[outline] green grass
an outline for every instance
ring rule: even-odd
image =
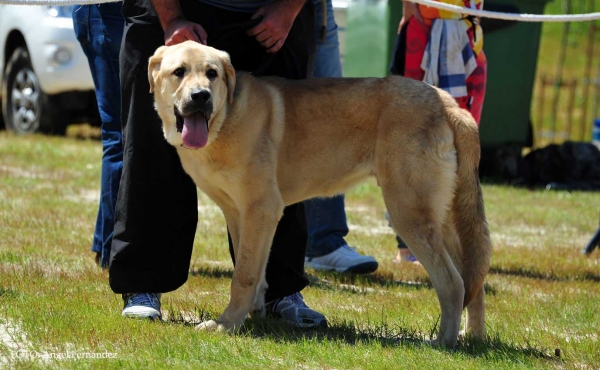
[[[273,320],[248,321],[241,333],[234,336],[194,331],[193,324],[217,316],[227,306],[232,269],[227,249],[223,216],[205,196],[200,197],[201,210],[189,280],[181,289],[163,296],[163,308],[168,315],[164,323],[129,320],[121,317],[122,300],[108,288],[107,275],[95,266],[90,248],[96,212],[101,150],[99,142],[40,136],[22,137],[0,131],[0,364],[21,368],[223,368],[314,369],[479,368],[600,368],[600,251],[585,259],[579,253],[598,226],[598,193],[533,191],[484,184],[484,196],[495,250],[487,285],[487,342],[460,341],[456,352],[430,348],[421,342],[435,331],[440,309],[426,273],[419,267],[394,265],[395,241],[385,221],[382,201],[374,181],[365,184],[347,195],[347,210],[351,231],[347,240],[365,254],[372,254],[381,262],[377,272],[363,277],[313,272],[312,284],[303,291],[308,304],[324,313],[331,323],[328,330],[296,330]],[[112,359],[51,359],[62,353],[83,356],[87,353],[113,353]]]

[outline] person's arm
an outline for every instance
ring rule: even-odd
[[[419,11],[417,4],[409,1],[402,0],[403,2],[403,16],[399,24],[398,33],[399,33],[403,26],[413,17],[414,17],[421,22],[423,22],[423,19]]]
[[[267,52],[274,53],[278,51],[283,45],[291,29],[296,17],[304,5],[307,0],[276,0],[276,1],[260,8],[253,14],[252,19],[263,17],[260,23],[248,31],[248,35],[254,36],[259,43],[267,49]]]
[[[165,32],[165,45],[174,45],[189,40],[205,44],[207,43],[207,34],[201,25],[187,20],[184,17],[178,0],[151,0],[153,6],[159,18],[162,27]]]

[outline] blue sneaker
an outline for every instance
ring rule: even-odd
[[[328,325],[327,321],[324,315],[309,308],[303,300],[303,296],[298,292],[293,294],[276,300],[266,304],[267,315],[278,317],[295,326],[303,328],[314,328],[319,327],[326,328]]]
[[[161,319],[160,303],[161,293],[129,293],[122,295],[124,302],[124,308],[122,312],[122,316],[132,318],[138,318]]]

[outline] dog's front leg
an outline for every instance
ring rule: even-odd
[[[232,281],[230,302],[223,314],[215,321],[211,320],[200,324],[199,329],[233,332],[238,331],[250,311],[264,311],[264,296],[267,286],[265,279],[265,270],[270,248],[277,224],[283,213],[283,202],[276,192],[263,197],[253,199],[241,213],[239,246],[235,252],[235,258],[236,262]]]
[[[240,226],[239,214],[237,210],[229,209],[228,211],[224,211],[224,213],[229,233],[233,250],[234,260],[240,254],[239,250],[240,232]],[[266,313],[264,307],[264,294],[257,294],[254,302],[254,306],[251,312],[251,316],[260,317],[264,317]],[[265,292],[267,288],[266,284],[266,280],[263,279],[264,286],[263,288],[259,287],[258,290],[260,292]]]
[[[234,260],[237,258],[239,246],[240,232],[240,224],[239,215],[237,210],[226,210],[222,208],[224,214],[229,235],[233,249]]]

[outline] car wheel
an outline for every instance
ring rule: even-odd
[[[28,51],[23,47],[19,47],[12,54],[6,66],[4,82],[2,88],[3,95],[2,110],[6,128],[20,134],[40,132],[47,133],[64,134],[67,125],[61,121],[61,110],[59,104],[53,104],[53,99],[42,91],[37,76],[33,70]]]

